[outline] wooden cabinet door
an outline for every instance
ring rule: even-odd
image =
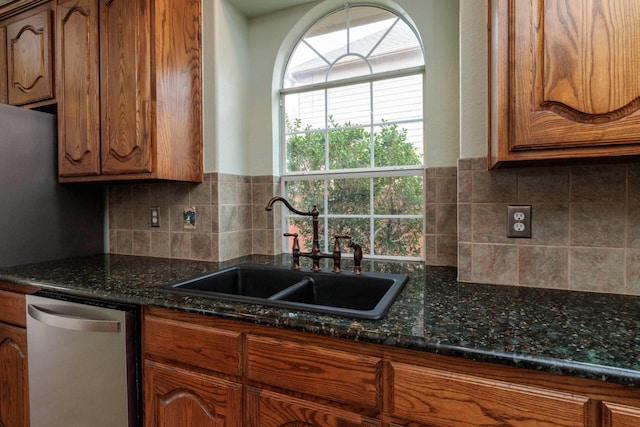
[[[8,104],[7,81],[7,65],[6,42],[6,28],[0,26],[0,103]]]
[[[28,390],[27,357],[27,338],[25,329],[0,323],[0,426],[29,426]]]
[[[35,13],[31,12],[25,17],[7,25],[7,37],[8,95],[9,103],[13,105],[22,105],[53,98],[54,94],[53,85],[51,12],[48,8]]]
[[[640,56],[640,3],[635,0],[538,0],[526,1],[492,0],[492,96],[499,101],[492,103],[492,122],[491,163],[495,164],[504,161],[596,157],[619,155],[640,154],[640,82],[637,63]]]
[[[99,54],[98,21],[98,0],[58,0],[56,34],[56,63],[58,111],[58,143],[59,159],[58,164],[60,176],[75,176],[98,175],[100,171],[100,122],[99,99],[99,71],[98,66]]]
[[[242,427],[242,384],[237,383],[194,372],[149,361],[146,361],[144,370],[145,420],[145,427],[183,427],[187,426],[210,427]]]
[[[118,174],[151,173],[152,169],[152,138],[151,115],[152,101],[151,97],[150,36],[151,2],[147,0],[100,0],[100,61],[101,137],[101,169],[103,175]]]
[[[317,404],[312,402],[256,388],[250,387],[248,391],[248,427],[283,427],[288,426],[321,427],[356,427],[361,426],[372,427],[381,425],[380,421],[365,416],[340,409]]]

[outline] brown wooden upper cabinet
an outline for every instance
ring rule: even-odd
[[[489,166],[531,161],[636,155],[640,155],[640,80],[638,76],[638,64],[640,60],[640,2],[633,0],[537,0],[528,1],[490,0],[491,54],[491,127]]]
[[[5,39],[7,79],[6,90],[8,103],[12,105],[25,105],[48,100],[53,100],[54,95],[52,43],[53,42],[52,11],[49,5],[28,10],[4,22],[6,35],[0,36],[0,40]],[[0,100],[3,92],[0,88]],[[0,83],[4,80],[0,77]]]
[[[59,178],[60,182],[79,181],[100,181],[130,179],[159,179],[189,181],[202,181],[201,53],[201,0],[57,0],[57,59],[59,151]]]

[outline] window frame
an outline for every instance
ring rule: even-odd
[[[328,251],[333,239],[327,235],[329,228],[328,223],[331,218],[367,218],[370,224],[370,245],[374,248],[374,223],[376,219],[394,218],[399,219],[420,219],[422,223],[422,248],[424,252],[425,218],[425,193],[426,177],[424,156],[420,165],[413,165],[378,167],[374,166],[355,169],[336,169],[317,171],[297,171],[291,172],[287,170],[287,139],[285,99],[286,95],[331,89],[365,83],[371,84],[380,81],[418,75],[422,75],[422,106],[423,148],[424,146],[424,90],[426,83],[426,65],[408,67],[401,69],[320,82],[294,87],[283,87],[288,65],[282,71],[278,96],[279,116],[280,178],[280,194],[287,196],[287,182],[304,181],[327,181],[339,179],[366,178],[370,180],[371,211],[373,207],[373,179],[384,177],[395,177],[412,176],[421,177],[423,182],[422,209],[420,215],[386,215],[373,213],[356,215],[329,214],[327,203],[326,184],[323,191],[323,205],[318,207],[321,212],[319,216],[324,234],[322,251]],[[413,32],[420,46],[424,59],[424,46],[415,28],[403,17],[395,11],[377,5],[363,4],[348,5],[348,7],[368,6],[378,8],[389,12],[405,22]],[[424,253],[421,256],[408,256],[376,255],[373,250],[366,256],[372,260],[387,259],[407,261],[424,261]],[[342,9],[341,8],[326,13],[305,30],[292,46],[288,56],[287,63],[309,30],[322,19]],[[283,211],[281,218],[282,231],[289,228],[288,218],[300,219],[304,217]],[[289,238],[282,236],[281,240],[282,248],[285,252],[290,252]],[[408,123],[416,123],[415,119],[384,122],[385,125]],[[383,124],[371,122],[365,126],[372,128]]]

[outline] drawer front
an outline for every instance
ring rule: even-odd
[[[241,375],[241,333],[218,329],[210,327],[170,320],[151,316],[146,316],[143,323],[143,345],[145,354],[155,355],[197,367],[232,375]]]
[[[578,427],[588,425],[589,410],[589,401],[588,397],[488,379],[399,363],[392,363],[392,411],[394,416],[438,426],[456,426],[491,425],[512,426],[521,425]]]
[[[260,389],[249,387],[248,394],[248,427],[312,426],[335,427],[381,427],[381,422],[375,419],[340,409],[321,405],[308,401]]]
[[[22,327],[26,327],[26,308],[25,295],[4,291],[0,291],[0,322],[7,323]]]
[[[603,402],[603,408],[602,412],[603,416],[603,420],[602,425],[605,427],[635,427],[640,426],[640,408],[626,406],[607,402]]]
[[[354,354],[314,345],[303,345],[296,342],[267,337],[249,335],[247,340],[248,358],[248,379],[266,384],[337,401],[350,403],[369,408],[380,408],[381,370],[381,359],[374,357]]]

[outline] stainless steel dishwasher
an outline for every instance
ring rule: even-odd
[[[31,427],[102,427],[132,427],[140,425],[140,366],[137,346],[139,342],[139,310],[135,305],[117,304],[44,292],[40,292],[26,297],[27,311],[27,326],[29,397]]]

